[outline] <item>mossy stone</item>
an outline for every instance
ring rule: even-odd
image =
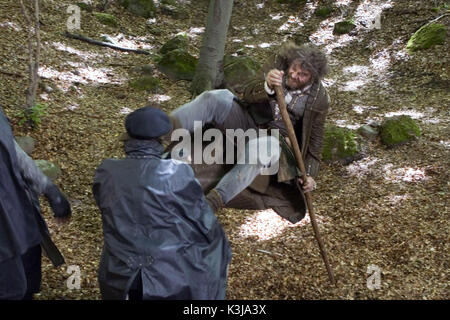
[[[185,9],[179,6],[166,4],[161,4],[160,9],[161,13],[166,15],[171,16],[176,19],[188,19],[189,17],[189,12]]]
[[[129,86],[138,90],[144,90],[148,91],[155,92],[159,89],[160,83],[159,79],[153,77],[148,75],[141,77],[130,81]]]
[[[346,20],[344,21],[343,21],[335,23],[333,31],[333,34],[347,34],[351,32],[356,26],[352,21]]]
[[[360,157],[360,153],[362,149],[360,140],[353,130],[332,125],[325,126],[325,130],[323,144],[323,151],[322,156],[324,161],[338,161],[342,163],[346,164]]]
[[[61,173],[61,170],[59,166],[49,161],[45,160],[34,160],[34,161],[36,165],[46,176],[52,180],[54,180],[58,178]]]
[[[187,50],[189,45],[189,40],[187,36],[185,35],[178,35],[168,41],[163,45],[159,51],[160,54],[166,54],[166,53],[176,49]]]
[[[118,26],[118,22],[115,16],[105,13],[94,12],[93,14],[97,19],[99,22],[105,25],[113,26],[114,27]]]
[[[370,141],[375,141],[378,136],[378,130],[375,128],[369,125],[364,125],[359,128],[358,127],[357,133],[361,135],[363,137]]]
[[[90,4],[83,2],[77,2],[76,4],[80,9],[88,12],[92,12],[93,10],[92,4],[91,6]]]
[[[446,34],[446,26],[442,24],[436,23],[431,23],[433,24],[426,25],[422,27],[414,33],[410,39],[407,44],[407,50],[412,51],[427,49],[434,45],[438,44],[442,44],[445,42]]]
[[[197,63],[197,59],[191,55],[187,51],[180,49],[175,49],[164,54],[159,60],[157,65],[159,70],[165,74],[169,77],[174,80],[192,80],[194,76]]]
[[[24,137],[16,137],[15,139],[17,143],[22,149],[24,151],[29,155],[33,154],[32,153],[35,149],[35,141],[32,137],[26,136],[22,136]]]
[[[225,81],[228,86],[237,92],[243,92],[243,86],[251,79],[255,76],[257,71],[261,66],[250,57],[246,56],[235,57],[231,56],[225,56],[224,61],[224,69]]]
[[[316,9],[314,13],[317,17],[326,18],[330,16],[333,11],[333,8],[328,6],[324,7],[320,7]]]
[[[155,5],[153,1],[154,0],[121,0],[120,3],[131,12],[139,16],[141,16],[145,18],[149,18],[154,17],[156,9]]]
[[[305,4],[306,2],[306,0],[276,0],[276,2],[283,4]]]
[[[388,118],[382,122],[380,129],[380,137],[382,143],[389,147],[395,146],[415,139],[421,135],[421,131],[419,127],[413,119],[410,116],[404,115]]]

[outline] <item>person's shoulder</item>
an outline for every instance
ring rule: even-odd
[[[331,100],[327,90],[323,84],[322,81],[319,81],[317,90],[315,94],[317,95],[316,98],[316,111],[325,112],[329,110]]]
[[[179,174],[183,176],[187,176],[191,177],[195,175],[194,174],[192,167],[187,163],[183,161],[174,159],[162,159],[161,162],[163,164],[171,169],[170,171],[174,172],[175,174]]]

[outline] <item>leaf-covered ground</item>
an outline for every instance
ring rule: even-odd
[[[449,42],[412,54],[406,53],[405,46],[411,34],[424,24],[445,12],[445,1],[376,1],[334,0],[337,8],[329,19],[321,20],[312,14],[320,1],[307,1],[306,5],[285,5],[266,0],[235,0],[226,53],[244,52],[262,63],[269,52],[288,38],[309,39],[327,52],[332,70],[325,80],[332,100],[332,110],[326,121],[354,129],[370,120],[380,120],[391,115],[408,114],[418,121],[423,134],[419,140],[387,151],[378,141],[370,144],[367,158],[346,166],[333,164],[323,165],[313,197],[322,235],[338,282],[337,288],[330,285],[310,224],[306,221],[291,225],[270,211],[261,212],[223,209],[218,214],[232,245],[233,259],[230,266],[227,298],[232,299],[445,299],[449,298],[449,129]],[[16,114],[24,103],[27,74],[26,28],[17,0],[2,0],[0,6],[0,103],[14,123],[15,136],[30,135],[38,141],[33,158],[54,161],[62,167],[63,174],[56,182],[67,193],[73,207],[73,217],[70,224],[59,227],[54,224],[47,204],[42,205],[53,237],[66,259],[67,265],[57,270],[44,257],[42,290],[37,299],[100,299],[96,275],[102,244],[101,218],[91,193],[94,170],[104,158],[123,156],[117,137],[123,131],[123,120],[128,112],[150,103],[169,111],[190,100],[187,81],[172,81],[155,70],[153,74],[161,80],[160,92],[148,93],[129,88],[128,80],[136,76],[133,67],[155,63],[148,56],[121,52],[99,47],[64,37],[70,1],[41,0],[41,28],[42,52],[40,73],[43,82],[56,88],[52,93],[39,90],[39,101],[48,104],[48,112],[38,130],[30,130],[19,126]],[[118,17],[119,27],[103,26],[90,12],[82,11],[80,33],[98,39],[105,33],[126,46],[156,52],[166,40],[181,32],[187,33],[191,41],[191,53],[198,55],[209,1],[177,1],[189,9],[189,20],[179,20],[160,14],[153,20],[136,17],[114,4],[106,11]],[[358,26],[352,35],[332,36],[333,23],[351,17]],[[68,265],[79,265],[82,275],[81,290],[69,290],[66,285]],[[370,264],[381,270],[380,289],[370,290],[367,285]],[[373,22],[381,11],[380,26]],[[448,26],[448,16],[439,21]]]

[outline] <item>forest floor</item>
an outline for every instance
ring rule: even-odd
[[[224,209],[217,214],[230,240],[233,253],[227,290],[227,299],[450,299],[449,178],[449,42],[410,55],[404,48],[409,38],[418,28],[441,14],[432,8],[445,6],[445,1],[391,0],[336,0],[338,8],[329,19],[321,20],[313,15],[318,0],[297,7],[266,0],[235,0],[226,52],[231,55],[240,49],[261,63],[280,44],[292,37],[303,37],[320,46],[329,56],[331,72],[324,81],[333,100],[327,123],[356,128],[372,119],[379,121],[391,115],[408,114],[417,121],[422,131],[420,139],[392,149],[386,149],[377,141],[370,143],[367,157],[349,165],[323,164],[313,196],[322,236],[338,282],[337,288],[330,285],[311,226],[307,220],[294,225],[282,220],[271,210],[262,212]],[[97,271],[102,245],[102,227],[100,213],[94,201],[91,190],[95,168],[106,158],[124,156],[118,137],[122,133],[125,114],[150,103],[169,111],[191,100],[188,81],[173,81],[155,70],[153,74],[161,80],[161,91],[152,94],[130,89],[127,80],[133,77],[133,67],[155,63],[148,56],[121,52],[66,38],[63,34],[69,14],[65,11],[74,1],[41,0],[41,33],[42,45],[40,74],[43,82],[58,87],[53,93],[39,92],[39,101],[48,104],[48,112],[37,129],[33,130],[19,126],[16,114],[24,104],[27,84],[27,33],[18,0],[2,0],[0,6],[0,104],[13,122],[16,136],[31,135],[38,143],[32,158],[49,160],[61,165],[62,175],[56,182],[70,198],[74,215],[69,225],[59,226],[53,223],[48,206],[43,201],[43,209],[53,238],[65,257],[67,265],[56,269],[44,257],[42,289],[37,299],[100,299]],[[120,27],[103,26],[87,11],[81,11],[81,33],[95,39],[106,33],[125,46],[138,47],[155,52],[169,39],[182,31],[189,35],[193,55],[198,55],[206,19],[208,1],[183,1],[190,11],[190,20],[179,20],[159,14],[153,22],[164,31],[158,36],[150,35],[146,19],[134,16],[114,4],[106,11],[118,17]],[[352,16],[358,27],[352,35],[333,36],[333,22],[339,21]],[[66,285],[69,265],[79,266],[81,271],[81,289],[69,290]],[[372,22],[381,11],[381,28],[373,28]],[[372,270],[379,270],[381,275],[378,287]],[[448,25],[448,17],[440,21]]]

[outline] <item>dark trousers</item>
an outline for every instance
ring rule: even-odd
[[[128,293],[129,299],[130,300],[143,300],[143,293],[142,278],[140,273],[139,273],[134,280],[132,284]]]
[[[9,259],[0,263],[0,300],[31,300],[34,293],[39,292],[41,280],[41,248],[39,244],[30,248],[21,256]]]

